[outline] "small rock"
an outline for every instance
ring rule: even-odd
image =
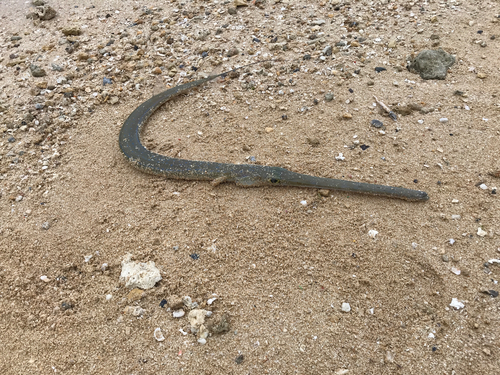
[[[205,319],[207,311],[203,309],[195,309],[190,311],[187,318],[191,326],[191,332],[193,333],[197,333],[201,326],[205,323]]]
[[[320,189],[318,192],[321,196],[326,197],[328,197],[330,195],[330,191],[326,189]]]
[[[227,57],[231,57],[239,54],[239,50],[236,48],[232,48],[228,50]]]
[[[352,119],[353,115],[352,117],[352,114],[345,112],[347,113],[345,113],[341,116],[345,119]]]
[[[248,6],[248,5],[246,1],[247,0],[234,0],[233,5],[236,7],[244,7]]]
[[[383,67],[375,67],[375,71],[378,73],[383,72],[381,71],[386,71],[387,69]]]
[[[34,64],[31,64],[30,66],[30,70],[33,77],[41,77],[46,76],[46,71],[39,66]]]
[[[409,67],[412,72],[419,74],[421,78],[425,80],[436,79],[445,79],[446,77],[448,68],[452,66],[455,62],[455,57],[441,49],[436,50],[425,50],[419,53],[410,63]]]
[[[342,303],[341,310],[346,313],[351,311],[351,308],[349,303],[344,303],[346,302]]]
[[[120,277],[120,281],[124,283],[127,288],[138,288],[146,290],[153,288],[156,283],[162,279],[160,272],[153,261],[145,263],[140,263],[131,261],[131,255],[127,254],[122,262],[122,269]]]
[[[332,46],[330,45],[328,45],[323,49],[322,54],[325,56],[331,56],[332,54]]]
[[[482,72],[478,72],[477,75],[478,78],[483,79],[487,78],[487,75],[486,74]]]
[[[67,27],[62,29],[61,32],[66,36],[77,36],[82,34],[80,27],[74,26],[72,27]]]
[[[388,48],[395,48],[396,46],[396,41],[397,40],[394,39],[390,40],[388,44]]]
[[[51,281],[50,280],[46,275],[42,275],[40,278],[43,282],[47,283]]]
[[[379,232],[375,230],[369,230],[368,233],[369,237],[373,238],[374,239],[375,239]]]
[[[167,300],[170,308],[174,310],[182,309],[184,305],[183,300],[182,298],[176,295],[173,295],[169,297],[168,296]]]
[[[481,237],[485,237],[487,234],[487,232],[483,230],[483,229],[479,227],[477,231],[477,235]]]
[[[50,223],[48,221],[43,223],[42,222],[41,227],[42,229],[47,230],[50,228]]]
[[[145,294],[146,293],[142,290],[138,288],[135,288],[129,292],[127,296],[127,299],[129,303],[140,300]]]
[[[334,94],[330,92],[329,92],[324,95],[324,100],[327,102],[329,102],[333,100],[334,98]]]
[[[448,122],[448,118],[441,118],[438,120],[442,123],[444,123]]]
[[[243,354],[239,354],[241,355],[238,355],[235,359],[236,364],[241,364],[243,362],[244,358]]]
[[[382,122],[376,119],[375,119],[371,121],[371,125],[375,127],[376,128],[383,128],[384,126]]]
[[[108,101],[108,103],[110,103],[112,105],[117,104],[119,100],[120,99],[116,96],[111,96]]]
[[[51,7],[47,5],[44,5],[40,7],[37,7],[37,10],[38,18],[43,21],[52,19],[56,16],[57,12]]]

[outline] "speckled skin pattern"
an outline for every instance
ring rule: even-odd
[[[240,186],[248,187],[265,186],[290,186],[323,189],[338,190],[347,192],[364,193],[415,201],[424,201],[428,199],[427,192],[403,188],[318,177],[292,172],[284,168],[245,164],[241,165],[203,161],[186,160],[164,156],[147,150],[140,141],[140,131],[150,117],[157,109],[171,98],[219,77],[229,73],[225,72],[171,88],[159,94],[154,96],[137,107],[125,121],[120,132],[119,139],[120,148],[126,158],[136,167],[148,173],[159,175],[174,179],[197,180],[209,180],[216,183],[225,182],[233,182]]]

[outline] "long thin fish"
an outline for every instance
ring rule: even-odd
[[[424,201],[429,198],[426,192],[404,188],[318,177],[296,173],[280,167],[275,167],[245,164],[241,165],[215,162],[188,160],[168,157],[147,150],[140,141],[140,133],[142,128],[153,113],[162,105],[173,97],[243,67],[243,66],[227,72],[190,82],[174,87],[154,96],[137,107],[124,122],[119,135],[119,145],[125,157],[136,167],[145,172],[174,179],[197,180],[210,180],[214,185],[223,182],[233,182],[242,187],[273,186],[284,186],[323,189],[338,190],[347,192],[364,193],[408,200],[419,201]]]

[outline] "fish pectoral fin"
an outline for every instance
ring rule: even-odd
[[[211,180],[211,184],[214,188],[215,187],[219,185],[227,180],[227,176],[222,176],[217,178],[212,181]]]
[[[235,182],[237,186],[247,187],[251,187],[258,186],[262,185],[262,180],[253,176],[242,176],[244,177],[239,177],[235,179]]]

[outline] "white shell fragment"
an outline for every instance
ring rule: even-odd
[[[465,307],[465,305],[456,298],[452,298],[452,302],[450,303],[450,307],[452,307],[458,310]]]
[[[158,341],[160,342],[165,340],[165,338],[160,328],[159,327],[154,330],[154,338]]]
[[[343,302],[345,303],[342,303],[341,310],[344,312],[350,312],[351,310],[351,309],[350,305],[351,304]]]
[[[375,238],[378,234],[379,232],[375,230],[369,230],[368,234],[369,236],[370,237],[374,239],[375,239]]]
[[[183,309],[179,309],[181,310],[174,310],[172,314],[174,318],[179,318],[185,315],[185,313]]]
[[[483,229],[479,227],[477,231],[477,235],[481,237],[482,237],[486,236],[487,232],[483,230]]]

